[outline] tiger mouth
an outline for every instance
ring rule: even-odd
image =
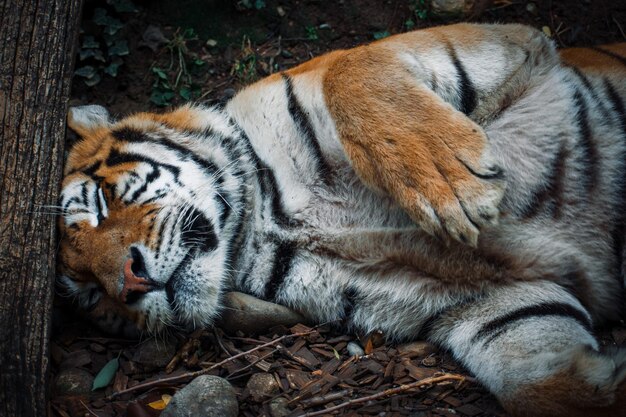
[[[183,276],[183,271],[189,264],[193,260],[195,253],[196,255],[197,250],[190,249],[187,253],[170,276],[169,280],[165,283],[164,287],[167,301],[172,311],[177,311],[176,298],[176,285],[179,284]]]

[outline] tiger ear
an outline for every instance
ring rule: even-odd
[[[71,107],[68,112],[68,126],[80,136],[85,137],[97,130],[103,128],[108,128],[111,124],[109,112],[104,107],[97,105],[86,105],[84,106]]]

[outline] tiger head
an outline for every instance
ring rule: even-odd
[[[82,138],[69,151],[60,199],[62,214],[59,223],[61,236],[58,281],[62,290],[73,297],[84,310],[102,309],[104,305],[119,310],[135,323],[139,329],[157,332],[168,326],[192,327],[210,324],[219,312],[220,296],[229,284],[231,269],[228,262],[236,252],[246,211],[246,201],[249,190],[246,171],[247,157],[236,140],[236,128],[221,111],[202,107],[186,106],[166,114],[139,113],[116,122],[110,120],[108,112],[100,106],[84,106],[69,110],[68,125]]]

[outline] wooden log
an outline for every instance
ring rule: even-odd
[[[48,357],[56,247],[55,218],[50,207],[57,203],[64,153],[65,120],[73,68],[73,54],[78,32],[82,0],[0,0],[0,324],[0,416],[41,417],[47,414]]]

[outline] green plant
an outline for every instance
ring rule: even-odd
[[[189,49],[188,42],[199,40],[193,29],[189,28],[182,31],[178,29],[164,48],[168,50],[170,59],[169,66],[166,68],[159,67],[156,63],[152,65],[151,71],[155,78],[151,91],[150,101],[158,106],[164,107],[172,104],[172,100],[178,95],[183,99],[187,101],[191,100],[199,96],[200,92],[200,87],[193,82],[193,73],[205,65],[205,62]]]
[[[305,29],[306,34],[306,38],[309,40],[318,40],[319,38],[319,34],[318,36],[317,29],[313,26],[306,26]]]
[[[252,46],[249,36],[243,35],[240,53],[238,57],[231,68],[231,74],[237,77],[241,82],[248,83],[257,79],[258,75],[257,69],[258,57]]]
[[[377,40],[385,38],[390,36],[390,32],[386,30],[384,31],[382,31],[373,33],[373,36],[375,40]]]
[[[121,29],[126,25],[119,17],[121,13],[132,13],[138,11],[131,0],[107,0],[110,10],[100,7],[95,9],[91,21],[95,29],[85,30],[81,38],[80,47],[78,51],[78,62],[75,75],[82,78],[84,84],[91,87],[98,84],[104,75],[117,77],[120,68],[123,64],[123,57],[129,54],[128,41],[123,37]],[[89,23],[83,26],[90,27]]]
[[[409,9],[412,11],[414,16],[419,20],[423,20],[428,18],[428,5],[426,0],[410,0],[409,5]],[[407,29],[411,29],[415,26],[415,22],[411,19],[409,19],[405,22],[405,26],[407,26]]]
[[[253,9],[260,10],[266,7],[266,4],[264,0],[239,0],[236,4],[238,9],[243,10],[248,10]]]

